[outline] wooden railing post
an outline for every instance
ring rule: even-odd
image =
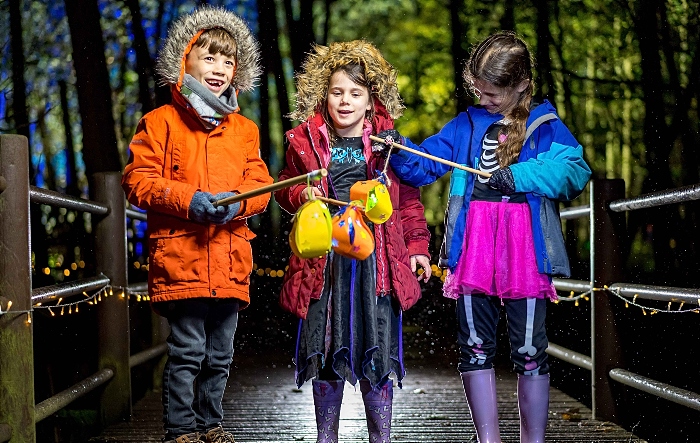
[[[114,377],[106,386],[101,395],[100,404],[100,416],[103,424],[107,425],[130,418],[132,412],[131,383],[131,375],[129,362],[130,350],[129,299],[127,291],[127,248],[125,203],[124,194],[121,188],[121,174],[117,172],[94,173],[92,186],[95,200],[108,206],[110,210],[106,216],[100,217],[95,225],[97,270],[110,278],[113,293],[98,303],[98,369],[111,368],[114,372]]]
[[[5,180],[6,188],[0,195],[0,309],[4,312],[0,317],[0,425],[9,425],[10,443],[32,443],[36,442],[35,417],[33,342],[33,325],[31,321],[31,270],[29,198],[29,155],[27,138],[19,135],[0,135],[0,174]],[[7,426],[2,426],[6,435]],[[11,301],[11,306],[8,313],[8,305]]]
[[[616,213],[609,209],[610,201],[625,198],[625,184],[623,179],[598,179],[591,182],[591,279],[593,288],[600,288],[621,281],[623,274],[623,250],[625,234],[625,213]],[[610,294],[606,291],[593,291],[591,298],[591,347],[592,369],[592,414],[594,420],[605,420],[620,424],[619,411],[616,404],[609,374],[610,370],[616,368],[625,368],[622,351]]]

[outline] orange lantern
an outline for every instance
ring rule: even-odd
[[[365,216],[371,221],[376,224],[381,224],[386,222],[393,213],[393,209],[388,189],[380,180],[367,180],[354,183],[350,190],[350,200],[357,200],[361,201],[364,208]]]
[[[341,208],[332,218],[333,232],[332,248],[335,253],[354,259],[363,260],[371,255],[375,247],[373,234],[365,222],[359,201],[351,201],[348,206]]]
[[[314,199],[306,202],[299,208],[294,217],[292,228],[289,235],[289,242],[293,253],[300,258],[314,258],[327,254],[331,249],[332,236],[333,232],[330,213],[326,204],[320,200]]]

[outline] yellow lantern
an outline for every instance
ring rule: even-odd
[[[327,206],[324,202],[314,199],[306,202],[299,208],[294,217],[292,228],[289,235],[289,242],[293,253],[300,258],[312,258],[319,257],[328,253],[331,249],[332,235],[333,231],[330,214]]]
[[[341,208],[332,218],[333,232],[332,248],[335,253],[354,259],[363,260],[371,255],[375,247],[373,234],[365,222],[362,213],[360,201],[351,201],[348,206]]]
[[[350,200],[359,200],[365,208],[364,211],[366,217],[375,224],[381,224],[386,222],[393,213],[393,209],[389,192],[386,186],[378,180],[367,180],[354,183],[350,190]]]

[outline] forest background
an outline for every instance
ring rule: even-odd
[[[3,45],[0,68],[0,132],[24,134],[29,140],[32,185],[90,199],[90,177],[97,172],[122,170],[128,156],[128,145],[141,115],[169,100],[169,90],[159,85],[152,66],[171,21],[202,3],[224,6],[244,17],[261,43],[264,74],[256,91],[240,96],[242,113],[260,125],[262,154],[275,178],[284,160],[283,133],[298,123],[285,118],[294,102],[294,76],[312,45],[363,38],[375,44],[399,72],[399,88],[407,109],[395,126],[416,143],[433,134],[473,101],[460,76],[471,46],[497,29],[513,29],[527,41],[535,58],[536,94],[555,103],[560,115],[584,147],[595,178],[622,178],[628,197],[700,183],[698,106],[700,71],[700,5],[694,0],[481,0],[242,0],[238,1],[124,0],[0,0],[0,41]],[[700,204],[690,203],[628,213],[625,270],[626,281],[681,287],[697,287]],[[34,287],[75,279],[94,271],[90,215],[32,204],[32,256]],[[250,220],[262,247],[256,255],[259,276],[284,270],[289,250],[286,240],[290,217],[272,201],[268,213]],[[588,223],[567,220],[564,226],[576,278],[588,279]],[[449,176],[422,190],[422,198],[434,238],[433,251],[439,247]],[[141,240],[146,224],[130,220],[129,256],[131,279],[142,282],[147,272],[147,252]],[[588,189],[573,205],[588,204]],[[274,293],[261,305],[268,310],[274,305]],[[681,368],[670,374],[660,364],[658,370],[670,379]],[[659,352],[658,361],[669,360]],[[439,291],[439,281],[430,288]]]

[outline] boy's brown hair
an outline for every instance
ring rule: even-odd
[[[221,28],[214,28],[203,31],[194,44],[196,46],[208,49],[211,54],[219,54],[237,59],[237,47],[236,42],[230,34],[225,30]]]

